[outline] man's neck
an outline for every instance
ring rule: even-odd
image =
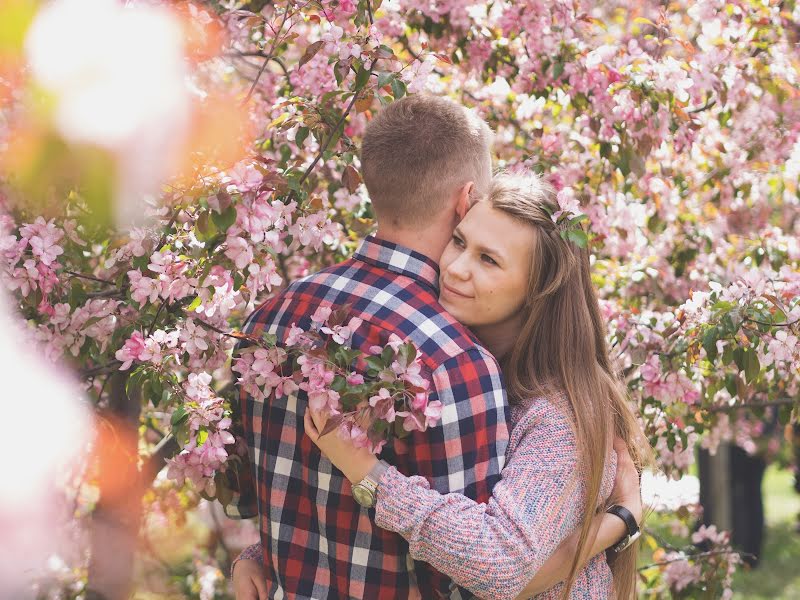
[[[427,257],[438,264],[445,247],[449,240],[452,228],[447,231],[447,235],[442,235],[447,228],[444,224],[440,228],[434,227],[429,227],[419,230],[411,230],[383,227],[379,225],[375,235],[379,239],[397,244],[406,247]]]

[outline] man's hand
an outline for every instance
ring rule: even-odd
[[[266,584],[266,574],[263,567],[260,562],[248,559],[240,559],[233,568],[233,580],[234,595],[236,600],[268,600]]]
[[[609,500],[610,504],[619,504],[628,509],[636,519],[637,523],[641,524],[643,512],[641,497],[640,480],[639,474],[628,451],[626,443],[620,438],[616,437],[614,441],[614,449],[617,454],[617,467],[614,486]]]

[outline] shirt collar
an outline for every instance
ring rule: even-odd
[[[369,236],[361,242],[353,257],[366,263],[381,267],[394,273],[412,278],[432,288],[438,295],[439,268],[437,264],[427,256],[403,246],[380,239],[374,236]]]

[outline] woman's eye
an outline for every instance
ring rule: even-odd
[[[464,246],[464,242],[459,237],[454,235],[452,238],[453,243],[458,247],[462,247]]]
[[[498,266],[495,260],[489,256],[485,254],[481,254],[481,260],[482,260],[488,264],[495,266]]]

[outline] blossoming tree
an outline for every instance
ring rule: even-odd
[[[676,478],[688,471],[697,442],[712,448],[723,439],[742,438],[736,415],[775,410],[782,424],[798,420],[800,352],[800,129],[796,40],[800,10],[793,3],[711,0],[696,2],[554,2],[370,0],[168,3],[172,18],[148,24],[149,40],[131,37],[135,49],[153,44],[162,51],[142,68],[136,58],[103,55],[103,28],[115,32],[134,10],[163,10],[149,2],[122,9],[97,0],[105,18],[84,29],[90,54],[68,53],[55,62],[47,20],[31,3],[14,0],[0,17],[17,30],[0,52],[3,113],[4,214],[0,218],[0,276],[31,336],[52,363],[68,363],[81,380],[98,418],[96,450],[73,486],[78,524],[91,517],[90,554],[76,557],[65,589],[111,591],[130,587],[131,571],[118,565],[135,551],[143,496],[149,510],[183,517],[200,498],[228,500],[225,474],[235,471],[241,447],[232,433],[233,383],[257,387],[274,378],[275,361],[231,356],[244,318],[261,300],[296,278],[348,256],[374,223],[359,171],[358,146],[365,124],[381,106],[412,93],[448,94],[479,112],[493,126],[498,166],[539,170],[557,186],[562,212],[588,216],[586,229],[571,231],[574,243],[589,244],[612,347],[657,453],[660,469]],[[653,565],[642,568],[643,595],[718,596],[727,588],[735,561],[724,534],[704,527],[690,541],[722,548],[693,557],[686,546],[655,545]],[[206,553],[183,592],[208,598],[225,592],[213,568],[219,558]],[[106,61],[90,72],[115,73],[124,59],[129,78],[110,77],[76,89],[85,62]],[[129,555],[110,569],[103,543],[110,531],[128,540]],[[149,101],[122,105],[105,120],[93,110],[134,93]],[[88,22],[87,3],[55,2],[77,24]],[[122,484],[137,481],[133,495]]]

